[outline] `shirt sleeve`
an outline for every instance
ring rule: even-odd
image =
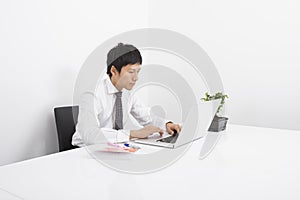
[[[144,126],[148,125],[152,125],[156,126],[160,128],[164,131],[166,131],[166,123],[170,121],[170,120],[165,119],[162,117],[155,115],[152,111],[151,113],[151,108],[144,105],[140,99],[136,96],[135,95],[131,97],[132,105],[130,113],[138,122],[140,125]]]
[[[94,94],[93,92],[87,92],[82,95],[80,99],[79,110],[78,121],[76,127],[76,132],[78,132],[80,140],[81,140],[82,144],[76,144],[79,146],[91,145],[92,144],[108,142],[122,142],[129,141],[130,134],[130,130],[117,130],[109,128],[102,128],[99,120],[98,119],[98,115],[102,113],[103,109],[99,100]]]

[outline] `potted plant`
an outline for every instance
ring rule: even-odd
[[[220,116],[220,112],[223,107],[225,102],[225,98],[228,98],[228,95],[224,94],[221,92],[217,92],[217,93],[213,95],[209,95],[207,91],[204,98],[201,98],[201,100],[208,101],[219,99],[221,99],[220,105],[218,107],[216,113],[210,126],[208,130],[208,131],[217,132],[222,131],[226,129],[226,125],[228,120],[228,118],[223,116]]]

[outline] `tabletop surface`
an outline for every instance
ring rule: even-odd
[[[245,200],[270,199],[300,199],[300,132],[296,131],[233,125],[228,125],[227,130],[218,134],[218,143],[208,156],[199,159],[201,149],[203,150],[205,142],[208,141],[208,136],[194,142],[183,156],[171,165],[153,173],[139,174],[132,174],[122,173],[105,166],[93,157],[86,148],[81,148],[45,156],[0,167],[0,199],[39,199],[116,199],[181,199],[185,198],[218,199],[241,199]],[[141,148],[139,154],[157,152],[160,148],[140,144]]]

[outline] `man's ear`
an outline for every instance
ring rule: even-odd
[[[113,64],[110,70],[111,74],[114,76],[115,76],[119,73],[115,67]]]

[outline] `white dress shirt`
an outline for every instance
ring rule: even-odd
[[[116,98],[114,93],[119,92],[112,83],[108,75],[106,73],[98,83],[95,92],[84,92],[80,99],[79,108],[78,122],[76,126],[76,131],[73,136],[72,141],[72,145],[81,147],[87,145],[105,142],[105,141],[116,142],[120,142],[129,141],[130,133],[134,126],[129,116],[130,115],[142,126],[150,125],[151,124],[157,126],[166,132],[165,124],[169,121],[156,116],[150,113],[150,108],[143,105],[141,101],[134,95],[130,93],[130,91],[123,89],[122,92],[123,121],[124,129],[118,130],[113,129],[113,127],[115,116],[115,102]],[[134,129],[138,129],[136,126]]]

